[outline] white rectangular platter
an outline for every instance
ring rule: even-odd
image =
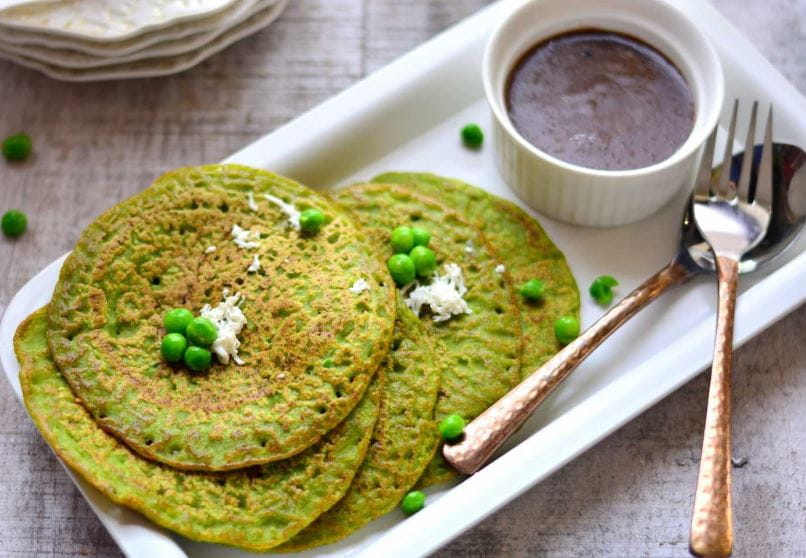
[[[715,318],[715,283],[704,277],[654,303],[608,341],[559,388],[484,470],[455,486],[432,488],[426,509],[407,519],[394,511],[343,542],[304,556],[413,557],[432,552],[541,480],[695,376],[710,364]],[[497,19],[520,1],[504,0],[487,8],[308,113],[230,157],[228,161],[270,169],[321,189],[371,178],[376,173],[389,170],[421,170],[460,178],[514,200],[495,170],[490,145],[478,152],[463,149],[457,136],[461,125],[473,120],[490,129],[480,78],[480,61],[486,39]],[[545,228],[566,255],[583,293],[583,327],[592,324],[603,312],[583,292],[594,277],[606,273],[619,277],[619,293],[624,295],[667,262],[674,252],[683,202],[682,196],[644,222],[613,229],[585,229],[539,217]],[[776,105],[776,140],[806,146],[806,100],[713,7],[701,0],[675,0],[674,4],[705,30],[721,55],[727,79],[727,98],[755,99]],[[743,278],[737,313],[736,341],[739,345],[806,300],[806,240],[802,238],[781,258],[762,272]],[[116,506],[74,475],[74,480],[127,556],[176,557],[236,557],[250,554],[168,535],[137,514]],[[20,395],[11,337],[21,319],[50,299],[62,258],[33,278],[12,300],[0,325],[0,361],[15,392]]]

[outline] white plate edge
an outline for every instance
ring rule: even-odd
[[[116,35],[99,36],[70,30],[62,28],[50,28],[46,26],[25,23],[9,20],[0,20],[0,28],[8,28],[23,32],[37,32],[51,35],[57,37],[91,40],[98,43],[111,42],[131,39],[143,34],[153,32],[174,25],[192,21],[220,13],[230,7],[235,0],[223,0],[217,6],[195,11],[189,11],[182,15],[176,15],[170,19],[155,23],[141,24],[137,27]]]
[[[49,66],[71,70],[79,70],[102,71],[106,66],[132,63],[143,59],[176,57],[201,49],[262,10],[270,8],[278,0],[244,0],[250,3],[228,11],[228,18],[224,18],[220,23],[190,36],[160,41],[129,53],[96,55],[83,52],[65,47],[55,47],[35,45],[33,50],[27,45],[18,45],[5,41],[0,36],[0,49],[12,56],[19,56]],[[84,58],[80,60],[73,58],[74,54]],[[66,54],[62,51],[73,51]],[[166,46],[167,42],[172,46]]]
[[[61,68],[11,54],[0,49],[0,59],[5,59],[43,74],[55,80],[69,82],[88,82],[137,79],[167,76],[183,72],[194,67],[236,43],[262,30],[272,24],[282,13],[290,0],[278,0],[273,4],[265,7],[239,24],[242,28],[236,31],[234,27],[228,30],[208,44],[192,52],[182,54],[177,57],[192,57],[176,65],[155,69],[144,68],[136,70],[117,69],[111,70],[101,67],[96,70],[88,69],[79,74],[63,73]],[[169,60],[175,56],[163,57]],[[163,59],[159,57],[154,60]],[[72,70],[78,72],[82,70]]]
[[[0,28],[0,42],[20,46],[32,45],[56,49],[68,49],[96,56],[123,56],[150,46],[160,42],[180,39],[215,28],[219,20],[211,21],[208,17],[198,20],[184,23],[164,29],[145,33],[136,37],[123,41],[95,44],[91,41],[52,36],[47,34],[17,33],[13,30]],[[213,19],[222,14],[212,14]]]

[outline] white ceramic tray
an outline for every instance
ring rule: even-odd
[[[395,511],[342,542],[305,556],[415,557],[427,554],[452,539],[541,480],[699,373],[710,364],[715,318],[715,283],[705,277],[655,302],[610,339],[554,393],[489,466],[456,486],[431,489],[426,509],[407,519]],[[480,153],[464,150],[457,139],[461,124],[476,120],[489,130],[489,118],[481,88],[480,63],[485,40],[498,17],[520,0],[504,0],[485,9],[329,101],[232,156],[228,161],[268,168],[322,189],[370,177],[383,170],[425,170],[459,177],[512,200],[494,167],[489,144]],[[679,198],[654,216],[638,224],[612,229],[584,229],[540,218],[547,231],[566,254],[583,293],[582,321],[588,326],[603,313],[583,292],[594,277],[607,272],[620,278],[619,293],[625,294],[665,263],[673,255],[683,200]],[[777,140],[806,145],[806,100],[713,8],[701,0],[675,0],[709,35],[721,55],[727,78],[727,96],[775,103]],[[737,312],[736,340],[739,345],[806,300],[806,238],[802,238],[774,265],[755,275],[743,277]],[[137,514],[113,505],[78,479],[77,484],[121,548],[130,556],[172,557],[177,556],[220,557],[252,556],[238,551],[167,536]],[[62,259],[37,274],[12,300],[0,325],[0,360],[18,396],[17,365],[11,346],[14,329],[23,318],[49,299]]]

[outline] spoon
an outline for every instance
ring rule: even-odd
[[[699,274],[714,272],[714,259],[706,243],[694,223],[690,202],[683,218],[678,252],[670,263],[630,293],[589,328],[542,366],[466,426],[463,437],[456,443],[443,445],[443,454],[448,463],[461,473],[474,474],[504,441],[521,426],[543,400],[599,345],[630,318],[672,286],[684,284]],[[766,236],[755,248],[744,255],[739,265],[739,273],[752,272],[773,260],[792,244],[806,222],[806,216],[796,216],[790,207],[789,194],[790,185],[800,173],[806,173],[806,152],[795,146],[775,143],[773,147],[773,187],[772,216]],[[732,157],[730,177],[733,182],[738,181],[743,152]],[[753,159],[760,158],[762,146],[754,146]],[[756,176],[751,179],[754,188]]]

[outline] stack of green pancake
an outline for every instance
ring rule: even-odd
[[[452,478],[453,472],[440,458],[437,423],[448,414],[475,417],[560,349],[551,329],[557,316],[578,313],[578,291],[562,255],[532,218],[515,206],[461,182],[423,174],[387,174],[325,196],[288,179],[244,166],[221,165],[181,169],[163,176],[142,193],[110,209],[87,228],[64,265],[51,303],[28,318],[18,329],[15,341],[26,407],[43,436],[70,467],[115,502],[137,510],[156,523],[192,539],[260,551],[290,552],[335,542],[396,507],[407,491]],[[429,231],[439,266],[453,262],[462,269],[470,312],[438,323],[426,311],[416,317],[386,270],[391,229],[414,222]],[[162,316],[174,307],[198,310],[238,291],[243,297],[241,309],[248,323],[239,335],[241,365],[216,363],[206,372],[194,372],[161,359]],[[326,223],[318,233],[304,233],[294,226],[294,213],[312,207],[326,214]],[[542,302],[528,304],[517,295],[517,285],[535,277],[548,286]],[[246,244],[232,233],[235,226],[253,233]],[[257,255],[261,266],[249,268]]]

